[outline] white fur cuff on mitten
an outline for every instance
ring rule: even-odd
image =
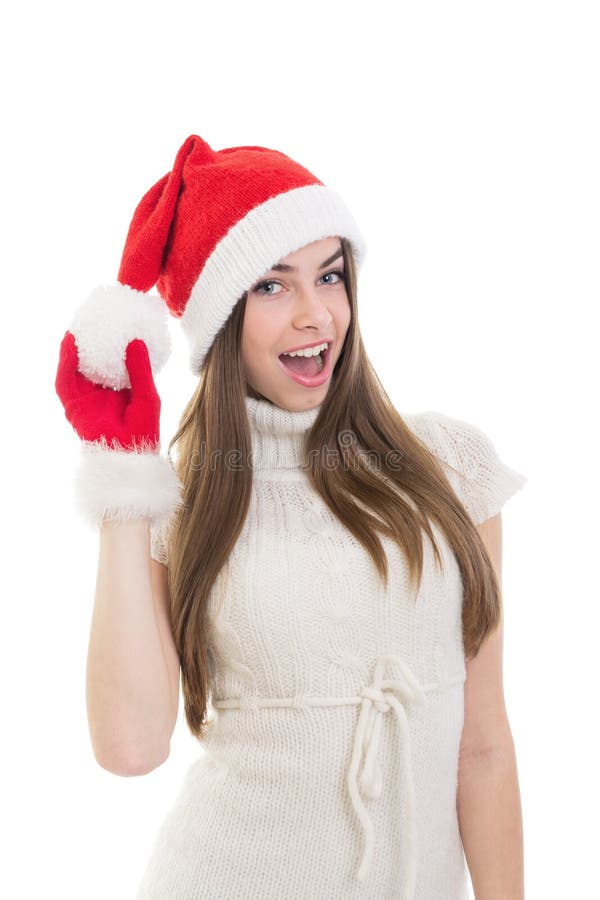
[[[101,443],[83,441],[81,462],[75,480],[76,504],[81,515],[93,526],[98,526],[105,520],[125,521],[140,518],[148,518],[153,521],[168,516],[182,504],[182,486],[177,477],[171,461],[157,452],[141,452],[109,449]]]

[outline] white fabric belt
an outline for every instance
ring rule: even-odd
[[[440,688],[438,683],[421,686],[408,666],[396,654],[382,654],[377,657],[371,684],[363,687],[357,696],[338,697],[298,695],[288,698],[270,698],[251,695],[243,697],[213,700],[212,705],[217,708],[291,707],[300,709],[307,706],[362,705],[355,731],[352,755],[348,773],[348,786],[351,799],[363,829],[365,840],[363,856],[356,874],[357,880],[364,882],[370,869],[373,855],[374,833],[373,825],[359,790],[359,782],[364,794],[371,799],[378,799],[382,789],[382,778],[377,756],[381,735],[382,715],[392,709],[397,719],[399,759],[403,762],[408,820],[407,835],[407,870],[403,900],[413,900],[416,880],[416,832],[415,795],[407,715],[404,707],[395,693],[411,704],[424,702],[426,693]],[[402,674],[399,679],[383,679],[385,666],[389,662],[398,666]],[[358,770],[363,750],[365,759],[359,780]],[[465,679],[460,675],[450,683]]]

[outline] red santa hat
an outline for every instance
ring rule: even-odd
[[[130,386],[124,361],[126,344],[136,336],[146,341],[154,373],[161,369],[170,354],[168,315],[178,318],[190,344],[192,373],[199,375],[213,341],[243,293],[277,261],[310,242],[331,236],[348,238],[359,270],[366,254],[365,241],[342,198],[304,167],[279,151],[258,146],[229,147],[215,152],[203,139],[193,134],[180,147],[172,169],[143,196],[131,221],[115,286],[97,288],[76,314],[70,328],[77,341],[81,372],[95,382],[117,388]],[[156,285],[159,296],[147,293]]]

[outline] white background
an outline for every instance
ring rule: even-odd
[[[598,747],[593,738],[598,701],[598,463],[597,330],[591,324],[598,303],[600,38],[596,4],[579,2],[379,2],[227,3],[143,2],[55,3],[23,3],[2,16],[2,110],[3,488],[2,817],[6,826],[0,892],[5,898],[132,898],[157,828],[173,800],[187,766],[201,750],[184,725],[182,703],[169,761],[146,777],[120,778],[100,768],[93,758],[85,709],[85,664],[97,564],[98,536],[77,518],[71,487],[80,445],[53,390],[59,344],[74,311],[97,284],[114,282],[130,217],[144,192],[170,169],[180,143],[193,132],[217,148],[253,143],[282,150],[342,193],[367,239],[368,254],[359,284],[360,319],[368,354],[400,412],[435,410],[473,422],[489,434],[503,460],[530,479],[504,510],[505,695],[517,752],[524,818],[527,897],[534,898],[590,897],[597,888]],[[161,440],[166,447],[194,385],[183,337],[173,320],[174,355],[156,381],[162,398]]]

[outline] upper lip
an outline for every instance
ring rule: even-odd
[[[302,345],[292,347],[280,352],[283,353],[287,353],[294,352],[299,350],[313,347],[321,344],[326,343],[330,345],[333,343],[333,340],[328,338],[325,338]]]

